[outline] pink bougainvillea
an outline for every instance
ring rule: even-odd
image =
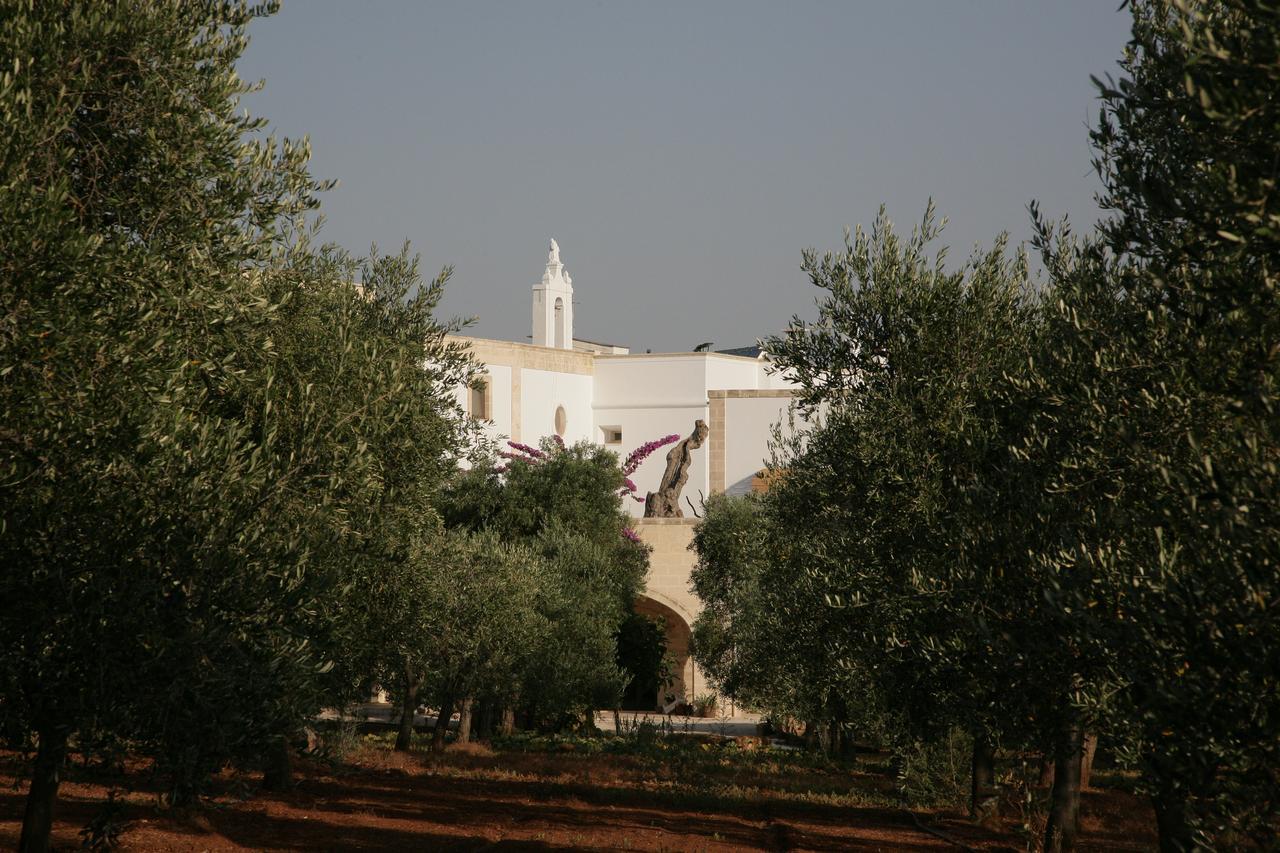
[[[526,456],[541,461],[546,459],[546,453],[539,449],[526,444],[513,441],[507,441],[508,445],[516,451]]]
[[[643,461],[655,451],[662,447],[680,440],[679,434],[671,434],[662,438],[650,441],[634,449],[626,458],[622,466],[623,474],[628,477],[635,472]]]
[[[619,496],[626,496],[639,503],[644,503],[646,499],[637,495],[638,489],[631,477],[647,457],[660,448],[678,441],[680,437],[676,434],[671,434],[664,437],[647,442],[633,450],[625,459],[622,466],[622,470],[624,477],[624,485],[619,491]]]
[[[619,497],[629,497],[638,503],[645,503],[645,498],[638,496],[638,487],[631,477],[647,457],[657,450],[680,440],[680,435],[672,434],[647,442],[636,448],[625,458],[622,465],[623,485],[618,492]],[[514,463],[537,464],[544,462],[549,458],[547,452],[527,444],[509,440],[506,444],[512,449],[500,451],[498,455],[507,461],[496,466],[494,470],[499,474],[508,473]],[[629,527],[623,527],[622,534],[625,538],[635,543],[641,543],[638,535]],[[559,451],[567,449],[564,440],[557,434],[550,437]]]

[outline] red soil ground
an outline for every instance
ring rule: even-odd
[[[830,804],[820,796],[801,800],[758,790],[750,772],[735,776],[738,794],[701,794],[630,756],[602,755],[495,753],[482,746],[454,747],[438,758],[423,753],[397,754],[375,746],[361,749],[344,766],[301,763],[296,788],[287,794],[257,793],[252,777],[221,777],[218,794],[195,810],[166,809],[142,768],[132,768],[119,798],[125,803],[121,849],[138,851],[611,850],[719,851],[764,850],[1021,850],[1026,844],[1012,828],[999,834],[971,826],[961,814]],[[1154,848],[1153,819],[1146,802],[1119,791],[1088,791],[1083,799],[1083,850],[1145,850]],[[107,790],[88,769],[71,769],[61,789],[54,837],[55,849],[79,849],[79,830],[99,812]],[[17,846],[26,785],[17,780],[21,757],[0,751],[0,848]],[[802,768],[780,780],[785,789],[804,791],[819,781]],[[927,826],[949,837],[954,843],[923,829]]]

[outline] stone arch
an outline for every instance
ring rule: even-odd
[[[677,703],[692,702],[695,695],[697,675],[690,652],[691,642],[691,620],[675,602],[659,600],[667,597],[650,591],[635,600],[634,609],[636,613],[651,618],[661,617],[666,627],[666,639],[668,652],[673,660],[673,683],[666,688],[666,694],[673,696]],[[658,710],[664,710],[668,704],[663,696],[658,696]]]
[[[561,297],[556,297],[554,304],[554,346],[557,348],[566,348],[566,324],[565,317],[566,313],[564,301]]]

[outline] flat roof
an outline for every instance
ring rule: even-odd
[[[667,359],[674,358],[714,358],[747,361],[753,363],[758,363],[758,359],[752,357],[735,355],[712,351],[696,352],[680,351],[682,352],[611,354],[596,354],[595,358],[606,359],[652,359],[663,358]]]
[[[599,346],[603,346],[623,348],[627,348],[627,345],[593,340],[576,336],[572,339],[575,341],[592,344]]]
[[[759,364],[759,359],[752,357],[713,351],[694,352],[686,351],[659,353],[603,353],[538,346],[533,344],[499,339],[492,339],[460,334],[448,334],[448,338],[461,341],[512,347],[540,352],[571,354],[578,357],[597,359],[661,359],[684,358],[712,358],[743,361]],[[590,343],[599,343],[579,338],[574,339]]]

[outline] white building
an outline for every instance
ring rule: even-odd
[[[688,629],[701,606],[687,587],[693,556],[687,549],[703,497],[720,492],[735,494],[750,491],[769,455],[768,444],[774,425],[786,421],[794,386],[772,369],[767,357],[752,346],[745,355],[729,352],[630,353],[627,348],[574,337],[572,280],[552,239],[544,273],[532,291],[532,344],[463,337],[484,369],[484,387],[460,390],[469,415],[484,422],[492,437],[535,445],[554,433],[570,444],[584,439],[609,447],[623,456],[644,443],[674,433],[686,438],[700,419],[710,428],[705,444],[694,452],[682,501],[684,519],[645,519],[637,522],[637,533],[654,548],[646,600],[636,607],[667,618],[670,648],[681,664],[682,676],[676,692],[690,699],[699,691],[701,678],[687,659]],[[641,497],[657,488],[666,464],[666,447],[650,455],[633,477]],[[628,508],[639,520],[644,505],[628,501]]]
[[[472,417],[487,421],[491,436],[536,445],[543,438],[557,433],[569,444],[586,439],[625,454],[645,442],[673,433],[688,437],[698,419],[706,421],[710,431],[706,445],[695,453],[683,504],[685,515],[691,515],[688,503],[717,492],[745,493],[768,456],[767,442],[773,425],[786,417],[794,385],[772,371],[765,354],[742,355],[726,352],[631,353],[624,347],[574,337],[572,281],[560,259],[559,247],[552,239],[545,271],[532,293],[532,344],[463,337],[485,369],[483,390],[470,390],[464,404]],[[665,466],[665,449],[651,455],[634,477],[641,493],[656,488]],[[642,505],[632,505],[633,515],[642,516]]]

